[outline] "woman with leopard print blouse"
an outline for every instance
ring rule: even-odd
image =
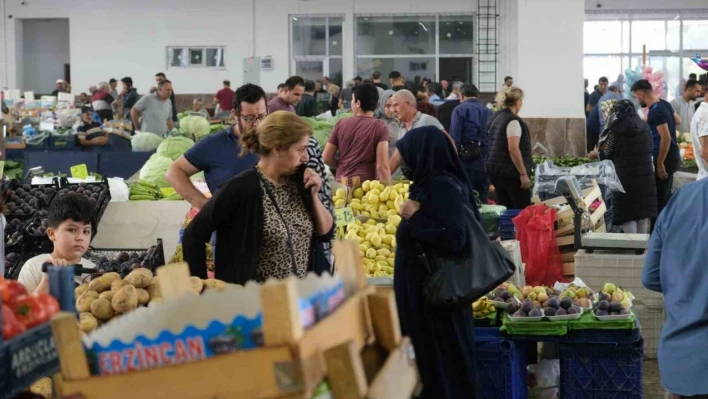
[[[334,218],[317,194],[323,183],[319,175],[305,165],[309,158],[307,149],[312,132],[311,127],[296,115],[285,111],[280,111],[269,115],[255,131],[241,133],[242,153],[251,152],[261,157],[257,166],[240,174],[221,187],[192,221],[184,232],[183,241],[184,258],[189,264],[192,275],[206,279],[205,246],[213,232],[217,230],[217,248],[215,263],[215,277],[230,283],[244,284],[250,279],[261,283],[270,278],[283,279],[293,275],[303,278],[308,271],[322,272],[329,271],[329,263],[324,253],[322,244],[332,239],[334,230]]]

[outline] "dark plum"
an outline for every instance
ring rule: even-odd
[[[565,297],[560,300],[560,307],[567,310],[573,305],[572,301],[569,297]]]
[[[543,316],[541,309],[537,308],[533,308],[529,313],[529,317],[539,317]]]
[[[605,310],[597,310],[596,312],[595,310],[595,315],[598,316],[606,316],[610,314]]]
[[[609,304],[609,312],[617,312],[621,311],[622,307],[622,304],[619,302],[613,302]]]
[[[520,310],[519,310],[513,314],[512,317],[526,317],[527,315],[524,311]]]
[[[553,307],[551,308],[558,309],[560,306],[560,302],[558,298],[556,297],[551,297],[550,299],[549,297],[548,304],[547,302],[548,307]]]
[[[544,308],[545,317],[546,316],[555,316],[557,310],[554,308],[549,306],[549,307]]]

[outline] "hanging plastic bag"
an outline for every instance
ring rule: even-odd
[[[543,204],[528,207],[512,220],[516,228],[517,238],[520,242],[523,262],[525,263],[526,284],[534,286],[553,286],[557,281],[564,282],[563,272],[562,257],[558,247],[555,231],[556,210]]]

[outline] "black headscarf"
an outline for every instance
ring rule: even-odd
[[[430,184],[435,178],[447,175],[457,180],[468,200],[467,205],[473,209],[477,208],[469,182],[458,155],[449,138],[438,128],[434,126],[426,126],[409,130],[402,139],[398,140],[396,145],[403,161],[412,171],[406,177],[413,181],[410,187],[410,198],[417,201],[427,192]]]
[[[617,101],[614,105],[613,111],[616,119],[619,119],[623,116],[633,114],[637,114],[637,112],[633,102],[627,99]]]

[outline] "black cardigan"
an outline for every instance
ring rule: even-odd
[[[254,277],[258,263],[264,223],[262,190],[257,170],[253,168],[243,172],[224,184],[189,224],[183,234],[183,249],[184,259],[189,265],[191,275],[203,278],[207,277],[205,244],[209,242],[213,231],[217,232],[215,263],[215,278],[231,283],[244,284]],[[331,268],[324,254],[322,243],[332,239],[335,231],[334,224],[327,235],[320,236],[313,230],[308,271],[314,271],[319,274]],[[309,189],[304,188],[304,164],[293,177],[298,183],[298,189],[304,204],[314,223],[314,198]]]

